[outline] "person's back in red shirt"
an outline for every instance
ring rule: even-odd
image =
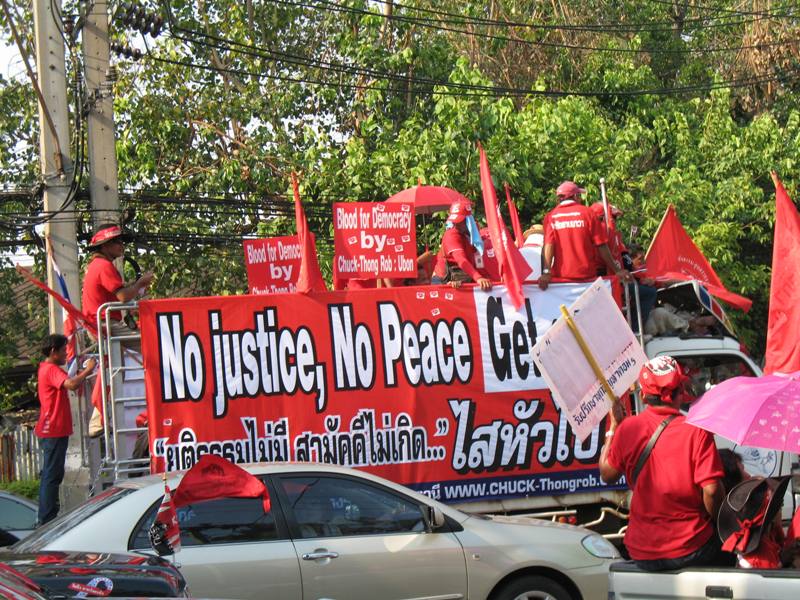
[[[545,244],[552,244],[554,248],[554,258],[551,272],[553,277],[574,280],[586,280],[597,276],[597,246],[607,243],[606,233],[599,221],[594,218],[589,208],[570,199],[562,202],[545,216],[544,222],[545,234]]]

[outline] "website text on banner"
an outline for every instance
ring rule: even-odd
[[[611,408],[612,402],[565,320],[561,318],[539,339],[532,352],[533,358],[553,394],[554,399],[568,419],[579,439],[583,440],[590,436]],[[569,309],[573,320],[616,397],[620,398],[637,379],[641,366],[648,360],[609,291],[608,284],[598,278]]]
[[[524,286],[525,303],[515,312],[504,287],[498,285],[489,292],[443,287],[384,288],[353,294],[334,292],[305,295],[250,296],[144,301],[140,307],[153,471],[187,469],[206,453],[219,454],[236,463],[291,460],[327,462],[362,468],[432,495],[459,501],[609,489],[596,477],[601,432],[596,428],[583,444],[575,438],[531,359],[530,348],[558,317],[560,304],[572,304],[589,284],[556,284],[543,293],[536,285]]]
[[[286,236],[243,241],[245,263],[248,280],[249,293],[256,294],[291,293],[296,291],[296,284],[299,273],[301,261],[301,253],[297,236]]]
[[[334,235],[335,255],[334,266],[337,277],[341,279],[385,277],[390,278],[417,277],[415,216],[412,203],[366,203],[334,203]]]

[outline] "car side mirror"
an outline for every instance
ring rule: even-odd
[[[423,513],[428,530],[432,532],[442,528],[446,524],[445,516],[441,509],[435,506],[425,505],[423,508]]]

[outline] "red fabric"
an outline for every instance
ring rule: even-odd
[[[562,202],[545,216],[544,222],[545,232],[545,244],[554,244],[554,259],[551,271],[553,277],[568,280],[586,280],[597,276],[596,264],[597,246],[608,243],[605,228],[592,214],[589,208],[572,200],[567,200]]]
[[[475,254],[474,259],[479,270],[484,273],[492,281],[500,282],[502,278],[498,261],[497,254],[494,249],[488,228],[482,228],[480,232],[484,248],[484,252],[483,256]]]
[[[739,529],[733,532],[724,542],[721,549],[728,552],[742,552],[746,549],[753,531],[752,530],[762,524],[765,515],[763,511],[753,519],[745,519],[738,522]]]
[[[115,225],[110,227],[105,228],[95,233],[90,242],[89,246],[92,247],[100,245],[111,239],[121,236],[122,232],[120,227]]]
[[[793,544],[800,534],[800,510],[796,510],[794,514],[791,522],[786,534],[786,546],[794,545]]]
[[[82,306],[85,319],[97,329],[97,311],[100,306],[108,302],[118,302],[116,293],[125,286],[119,272],[111,261],[101,255],[95,255],[88,265],[83,284],[82,297]],[[113,320],[120,321],[122,317],[120,311],[115,311],[110,314]]]
[[[181,534],[176,511],[169,486],[165,483],[165,492],[156,517],[156,522],[162,523],[166,528],[165,537],[167,543],[174,553],[180,551],[181,547]]]
[[[673,358],[669,356],[659,356],[644,364],[639,374],[639,383],[643,394],[659,396],[663,402],[670,403],[672,391],[684,383],[687,379],[679,363]]]
[[[500,270],[502,280],[506,287],[511,301],[515,308],[519,309],[524,302],[524,295],[522,289],[522,284],[531,272],[531,268],[520,252],[518,246],[513,243],[503,221],[495,189],[492,180],[487,157],[481,145],[479,144],[481,182],[487,225]]]
[[[262,497],[264,510],[269,513],[271,506],[269,494],[263,482],[240,467],[221,457],[207,453],[187,472],[176,489],[173,498],[174,506],[178,508],[194,502],[226,497]]]
[[[678,217],[675,206],[669,205],[646,256],[649,277],[661,277],[669,279],[696,280],[704,285],[711,294],[746,312],[750,309],[753,301],[727,290],[705,257],[689,236]]]
[[[475,281],[483,277],[488,277],[487,273],[479,271],[474,265],[475,258],[481,258],[476,252],[467,239],[457,228],[451,227],[445,231],[442,240],[442,244],[441,253],[447,262],[456,265]]]
[[[740,558],[751,568],[756,569],[778,569],[782,567],[782,563],[780,555],[785,539],[781,525],[774,523],[769,527],[769,531],[764,533],[756,550],[749,554],[744,555]]]
[[[369,279],[363,278],[352,278],[345,280],[345,289],[354,290],[373,289],[377,287],[377,280],[373,278]]]
[[[83,326],[91,333],[96,336],[96,328],[89,322],[81,311],[57,292],[33,276],[30,270],[17,264],[16,271],[25,279],[50,295],[66,310],[70,317]]]
[[[790,373],[800,369],[800,338],[797,334],[800,329],[800,272],[797,267],[800,263],[800,214],[783,187],[779,179],[775,175],[776,191],[776,212],[768,325],[764,373],[769,374],[776,372]]]
[[[314,242],[308,230],[307,220],[301,203],[296,175],[292,172],[292,185],[294,197],[297,235],[301,251],[301,264],[297,282],[297,292],[304,293],[326,291],[327,287],[321,274]]]
[[[630,480],[638,458],[658,425],[669,415],[679,414],[662,433],[636,483],[631,503],[629,525],[625,538],[625,544],[634,560],[646,560],[683,557],[701,548],[714,533],[713,524],[703,505],[702,486],[722,478],[723,470],[712,434],[687,423],[677,410],[667,407],[648,407],[638,415],[627,418],[617,427],[608,456],[608,463]]]
[[[511,197],[509,185],[506,182],[504,185],[509,213],[515,240],[517,247],[522,247],[525,241],[516,205]]]
[[[66,437],[72,434],[73,428],[68,392],[63,386],[68,377],[65,371],[57,365],[44,360],[39,366],[37,377],[37,386],[40,405],[40,413],[35,432],[38,437],[45,438]]]

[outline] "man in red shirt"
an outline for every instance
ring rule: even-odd
[[[69,438],[73,431],[72,419],[68,395],[68,390],[76,390],[97,365],[94,359],[87,361],[84,369],[73,378],[68,378],[67,374],[61,367],[67,363],[67,338],[60,334],[52,334],[46,338],[42,348],[45,359],[39,366],[37,378],[37,388],[40,405],[40,413],[35,432],[40,439],[40,445],[42,452],[42,466],[40,474],[39,506],[38,515],[39,523],[43,524],[55,518],[59,510],[59,487],[63,479],[66,452]]]
[[[548,213],[544,220],[545,236],[542,257],[542,271],[539,281],[539,287],[545,291],[553,277],[569,280],[589,280],[597,276],[596,256],[597,252],[610,272],[627,281],[630,277],[627,271],[614,261],[608,246],[608,239],[605,229],[593,215],[590,209],[579,202],[580,196],[587,191],[570,181],[565,181],[556,189],[560,204]]]
[[[84,279],[82,294],[82,303],[83,311],[89,322],[96,324],[98,307],[109,302],[128,302],[136,298],[138,294],[149,286],[153,277],[152,272],[146,272],[133,283],[126,285],[112,261],[124,255],[124,244],[123,233],[118,225],[108,224],[100,226],[90,242],[89,249],[94,253],[88,265]],[[123,325],[120,312],[113,312],[111,316],[113,321],[112,333],[119,335],[131,332]]]
[[[624,541],[631,557],[640,568],[652,571],[676,569],[691,566],[719,566],[730,564],[730,557],[721,551],[721,543],[713,525],[724,497],[724,489],[721,481],[724,473],[712,434],[687,423],[679,410],[688,378],[684,375],[680,366],[672,357],[662,356],[648,361],[642,369],[639,379],[644,400],[648,407],[641,413],[617,423],[613,412],[609,417],[611,425],[599,458],[600,476],[605,483],[615,483],[624,475],[633,492],[630,508],[630,519]],[[669,418],[667,423],[634,480],[634,473],[641,455],[656,431]]]
[[[483,290],[491,290],[492,284],[486,266],[481,237],[472,213],[471,203],[461,201],[456,201],[451,205],[444,235],[442,239],[441,257],[436,269],[436,275],[441,279],[447,279],[444,272],[448,267],[452,273],[457,273],[456,279],[463,280],[472,280]]]

